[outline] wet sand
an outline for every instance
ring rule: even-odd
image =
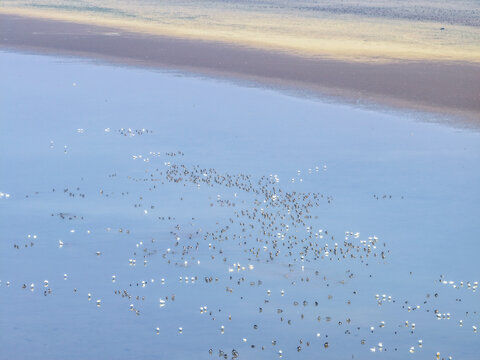
[[[313,56],[301,56],[273,50],[263,50],[221,43],[169,37],[133,32],[100,26],[0,14],[1,33],[0,48],[82,56],[129,64],[193,71],[202,74],[250,80],[269,86],[275,86],[322,95],[338,97],[347,102],[384,105],[449,115],[460,118],[475,126],[480,125],[480,65],[468,62],[400,61],[383,63],[367,62],[351,62]]]

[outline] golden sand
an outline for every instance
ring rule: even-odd
[[[361,17],[350,15],[340,15],[325,17],[313,17],[254,11],[192,7],[182,8],[182,13],[178,14],[178,7],[162,7],[162,11],[154,16],[128,17],[73,11],[4,6],[0,7],[0,13],[111,27],[121,30],[199,40],[215,41],[254,48],[275,50],[303,56],[329,58],[342,60],[366,62],[417,61],[467,62],[480,63],[480,29],[474,26],[456,25],[449,25],[443,30],[444,24],[434,22]]]

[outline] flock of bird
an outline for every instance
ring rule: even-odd
[[[201,317],[190,320],[214,324],[220,338],[231,332],[239,335],[225,341],[212,337],[202,351],[227,359],[260,357],[298,358],[315,357],[337,358],[331,351],[341,351],[360,344],[360,353],[348,353],[353,358],[366,358],[375,353],[399,353],[400,359],[422,351],[425,339],[417,337],[416,332],[423,325],[408,319],[408,314],[423,312],[431,320],[448,321],[461,315],[436,308],[436,301],[440,295],[436,289],[415,301],[401,299],[405,294],[380,294],[375,291],[375,272],[370,268],[382,269],[392,255],[386,241],[373,234],[364,236],[357,231],[330,231],[320,215],[335,204],[335,198],[328,193],[302,191],[301,183],[328,170],[326,165],[314,166],[305,171],[300,170],[285,182],[278,175],[272,174],[256,177],[245,173],[231,173],[210,167],[188,163],[184,151],[133,154],[131,160],[145,162],[143,171],[112,172],[95,194],[76,185],[48,191],[78,201],[88,198],[105,201],[119,196],[124,198],[140,222],[150,221],[151,228],[140,229],[131,224],[117,229],[106,226],[103,232],[127,237],[130,247],[121,260],[135,277],[137,267],[152,268],[149,278],[127,281],[118,274],[111,274],[111,295],[126,301],[125,309],[140,317],[151,315],[145,304],[149,302],[157,303],[160,309],[183,310],[171,305],[179,301],[194,307]],[[55,221],[82,223],[54,242],[56,251],[62,251],[69,242],[68,236],[80,232],[86,236],[93,234],[87,223],[91,216],[87,213],[77,214],[58,209],[48,214]],[[17,284],[8,279],[0,279],[1,296],[6,296],[10,287],[19,287],[32,292],[42,288],[44,296],[51,296],[56,283],[45,279],[40,285],[26,280]],[[72,283],[71,291],[101,309],[107,306],[104,298],[98,298],[81,284]],[[448,281],[443,275],[434,283],[476,293],[479,281]],[[364,319],[363,312],[382,311],[386,306],[396,315],[371,325]],[[457,327],[464,327],[468,322],[474,335],[480,322],[477,310],[464,312],[462,319],[457,319]],[[150,129],[106,129],[105,134],[130,137],[153,134]],[[28,234],[22,242],[16,241],[12,245],[15,251],[34,246],[40,234]],[[108,181],[115,181],[120,177],[129,183],[128,190],[117,193],[108,190]],[[189,331],[192,323],[172,324],[179,336],[193,336]],[[167,214],[161,196],[168,197],[179,211]],[[436,351],[423,358],[452,359],[453,355]],[[153,337],[167,331],[165,326],[160,324],[150,329]],[[99,250],[84,262],[103,257],[105,250]],[[16,196],[1,192],[0,199],[12,201]],[[372,195],[375,200],[392,199],[392,195]],[[59,269],[64,281],[70,282],[70,275]],[[366,305],[358,300],[361,295],[372,301]],[[188,287],[191,296],[186,296],[183,287]],[[188,200],[192,192],[202,194]],[[78,129],[76,133],[85,134],[85,129]],[[159,228],[169,231],[159,233]]]

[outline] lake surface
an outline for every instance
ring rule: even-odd
[[[67,0],[40,0],[33,2],[26,0],[4,0],[4,6],[13,6],[29,8],[50,9],[59,11],[82,12],[127,18],[137,18],[141,20],[161,20],[179,16],[187,20],[195,12],[227,11],[229,10],[268,14],[280,13],[289,16],[300,16],[326,18],[345,16],[354,16],[370,18],[398,19],[443,22],[450,24],[476,26],[480,25],[478,3],[474,0],[444,0],[435,2],[427,0],[396,0],[392,1],[380,0],[305,0],[298,1],[278,0],[264,0],[260,1],[242,0],[232,0],[228,1],[216,0],[140,0],[128,1],[124,0],[110,1],[91,0],[87,1]]]
[[[477,289],[480,272],[478,265],[480,221],[480,133],[420,121],[420,115],[391,113],[290,96],[280,92],[188,74],[118,66],[76,59],[0,52],[0,346],[2,359],[208,359],[217,357],[306,359],[431,358],[477,359],[479,351],[480,303]]]

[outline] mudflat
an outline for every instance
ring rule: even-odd
[[[456,61],[411,61],[403,60],[387,62],[347,61],[318,56],[309,56],[268,49],[262,49],[213,41],[205,41],[137,32],[110,27],[6,14],[0,14],[0,48],[30,50],[95,58],[121,63],[195,71],[199,73],[225,77],[252,80],[268,85],[287,87],[342,98],[346,101],[371,103],[459,116],[476,125],[480,124],[480,65],[472,62]]]

